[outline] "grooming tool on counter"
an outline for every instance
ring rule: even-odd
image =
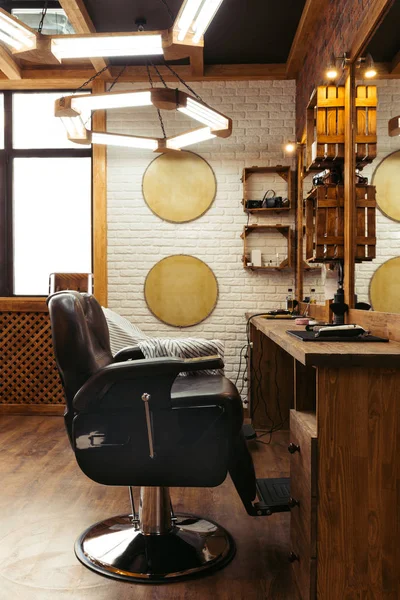
[[[370,333],[360,326],[356,325],[344,325],[336,326],[331,326],[320,327],[316,326],[314,329],[315,337],[356,337],[366,335]]]
[[[296,317],[297,316],[291,314],[289,311],[282,309],[278,309],[270,311],[267,312],[263,315],[260,317],[267,319],[295,319]]]
[[[308,325],[310,323],[310,319],[305,317],[300,317],[302,318],[296,318],[295,323],[297,325]]]
[[[287,333],[305,342],[388,342],[389,340],[381,337],[373,336],[362,327],[354,324],[337,326],[331,324],[329,325],[320,325],[316,326],[312,329],[308,326],[306,327],[306,331],[292,331],[288,330]]]

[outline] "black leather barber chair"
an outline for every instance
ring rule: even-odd
[[[109,518],[88,528],[75,543],[75,553],[83,564],[100,574],[134,582],[163,582],[199,575],[224,566],[234,557],[235,545],[230,533],[211,520],[188,514],[173,514],[168,487],[213,487],[221,484],[229,472],[249,514],[255,516],[288,510],[288,480],[256,480],[252,460],[242,433],[243,414],[241,398],[234,385],[223,376],[178,377],[179,373],[223,368],[222,361],[218,357],[184,360],[173,358],[141,359],[137,348],[124,349],[113,358],[110,349],[107,324],[101,308],[93,296],[68,291],[55,293],[48,300],[55,354],[66,397],[65,421],[70,441],[80,468],[91,479],[101,484],[129,487],[132,514]],[[134,509],[132,486],[141,486],[139,512]]]

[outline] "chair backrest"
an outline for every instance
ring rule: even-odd
[[[67,402],[67,409],[71,410],[73,397],[86,381],[96,372],[113,361],[110,345],[108,327],[101,307],[94,296],[73,291],[61,291],[52,295],[47,299],[51,323],[53,344],[58,369],[62,380]]]
[[[85,292],[91,294],[93,293],[93,273],[51,273],[49,277],[49,294],[65,290],[74,290],[83,293]]]

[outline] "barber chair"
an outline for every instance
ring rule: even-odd
[[[137,348],[125,348],[113,358],[110,349],[107,324],[100,306],[93,296],[71,291],[61,291],[49,297],[48,302],[55,355],[66,396],[65,423],[71,445],[80,469],[91,479],[99,484],[129,487],[132,513],[109,518],[89,527],[75,543],[75,555],[84,565],[102,575],[133,582],[159,583],[197,576],[221,568],[231,561],[235,553],[235,542],[225,529],[211,520],[191,514],[175,514],[170,503],[169,487],[215,487],[223,482],[229,472],[249,515],[258,516],[289,510],[288,479],[256,480],[252,460],[242,433],[243,415],[241,398],[235,386],[224,376],[177,377],[180,373],[223,368],[220,357],[185,360],[173,358],[141,359]],[[135,508],[132,489],[140,485],[140,503],[138,513]]]

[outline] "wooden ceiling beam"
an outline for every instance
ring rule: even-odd
[[[326,0],[307,0],[303,10],[290,51],[286,65],[286,74],[288,79],[292,79],[296,77],[302,66],[307,52],[309,48],[309,41],[311,36],[315,35],[319,21],[322,17],[327,4]]]
[[[12,81],[21,80],[22,78],[22,72],[20,66],[7,49],[0,44],[0,69],[4,74],[8,80]]]
[[[16,80],[10,80],[0,74],[0,89],[75,89],[96,73],[92,68],[43,67],[41,68],[25,68],[21,70],[22,79]],[[286,78],[285,64],[249,64],[241,65],[205,65],[203,74],[194,74],[191,65],[174,65],[174,69],[185,81],[216,81],[253,80],[273,80]],[[120,78],[121,82],[148,82],[147,68],[143,66],[128,66]],[[159,69],[165,81],[176,83],[178,79],[165,67],[160,65]],[[121,70],[121,66],[109,68],[109,74],[103,79],[112,81]]]
[[[74,29],[76,34],[82,34],[95,33],[96,31],[93,23],[87,10],[83,0],[59,0],[61,5]],[[107,60],[103,58],[92,58],[91,61],[97,73],[109,64]],[[103,74],[103,76],[110,76],[108,68]]]

